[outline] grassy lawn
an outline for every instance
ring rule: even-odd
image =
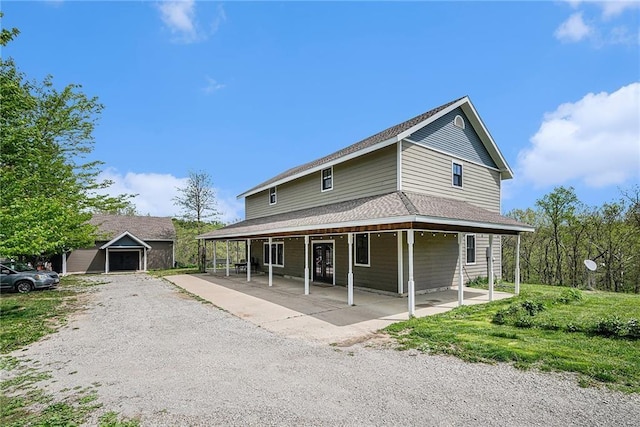
[[[153,270],[149,271],[149,274],[156,277],[162,277],[174,275],[187,274],[196,274],[200,273],[197,267],[192,267],[190,268],[179,268],[159,270]]]
[[[4,379],[0,382],[0,426],[74,426],[81,425],[91,413],[102,406],[97,402],[98,396],[98,383],[74,389],[72,393],[63,399],[46,393],[38,387],[38,383],[51,377],[50,373],[34,367],[6,354],[25,347],[56,331],[67,322],[69,315],[79,310],[82,305],[82,295],[85,291],[100,282],[88,282],[81,276],[67,276],[62,278],[58,289],[52,290],[35,291],[27,294],[0,294],[0,368],[3,372]],[[99,426],[132,427],[139,425],[137,420],[120,419],[116,413],[108,412],[99,418]]]
[[[521,294],[517,297],[481,305],[459,307],[449,312],[424,318],[417,318],[391,325],[386,330],[397,339],[403,349],[414,348],[428,353],[454,355],[471,362],[508,362],[521,369],[535,368],[545,371],[561,371],[577,373],[580,386],[605,385],[613,389],[634,393],[640,393],[640,295],[579,291],[567,288],[536,285],[521,285]],[[512,285],[499,290],[513,292]]]

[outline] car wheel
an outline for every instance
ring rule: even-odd
[[[16,284],[16,290],[20,293],[27,293],[31,291],[32,290],[32,286],[30,282],[26,281],[21,281]]]

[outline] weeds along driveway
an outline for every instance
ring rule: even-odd
[[[564,376],[520,371],[505,365],[470,364],[451,358],[360,346],[339,348],[282,337],[182,293],[168,282],[145,275],[111,275],[94,278],[109,283],[98,285],[92,294],[86,310],[75,317],[61,330],[24,350],[11,354],[24,362],[51,372],[52,378],[42,383],[46,391],[60,397],[72,390],[95,384],[102,412],[115,411],[126,417],[140,417],[143,426],[274,425],[492,425],[516,426],[539,425],[634,425],[640,417],[640,398],[603,390],[578,388],[575,379]],[[92,422],[97,423],[98,410]]]

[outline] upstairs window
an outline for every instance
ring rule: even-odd
[[[272,205],[276,204],[277,202],[277,191],[276,187],[273,187],[269,189],[269,204]]]
[[[459,187],[461,188],[463,183],[462,176],[462,165],[454,162],[452,165],[452,185],[455,187]]]
[[[333,178],[332,180],[333,170],[331,166],[330,168],[324,169],[322,170],[321,177],[321,191],[327,191],[332,189],[333,187]]]
[[[361,234],[355,234],[355,265],[360,266],[370,266],[370,260],[369,255],[370,251],[369,240],[369,233],[363,233]]]
[[[454,119],[454,126],[455,126],[461,129],[465,129],[465,122],[462,116],[458,115],[456,115]]]
[[[466,237],[466,264],[475,264],[476,260],[476,236],[472,234],[468,234]]]

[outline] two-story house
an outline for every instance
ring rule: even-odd
[[[463,97],[394,126],[329,155],[286,171],[252,188],[237,197],[245,199],[246,220],[200,236],[206,242],[244,240],[248,251],[247,258],[267,273],[271,285],[274,274],[304,278],[305,293],[309,293],[309,282],[318,282],[348,286],[348,304],[353,304],[352,290],[354,286],[409,296],[409,312],[413,315],[413,299],[416,292],[448,288],[458,285],[461,304],[463,283],[479,276],[499,276],[501,261],[500,236],[533,231],[531,227],[500,214],[502,181],[514,177],[511,170],[468,97]],[[246,279],[251,280],[250,267]]]

